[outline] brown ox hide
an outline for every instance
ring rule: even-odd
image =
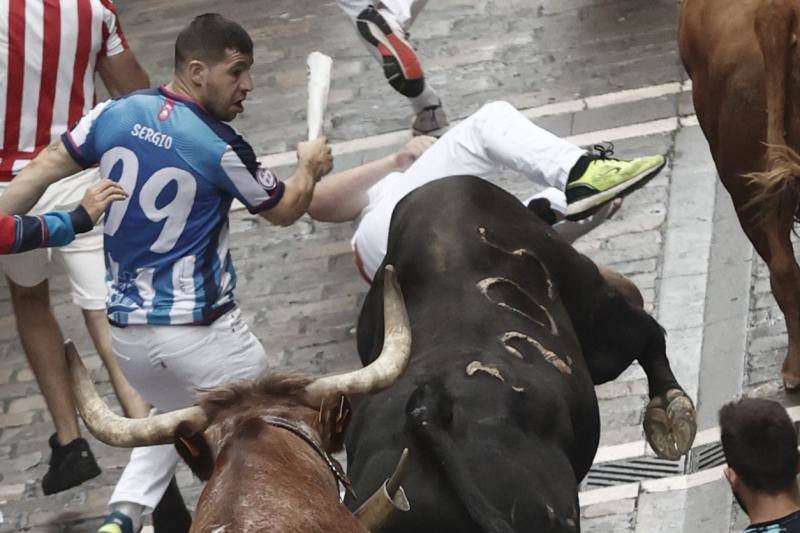
[[[203,433],[186,421],[178,426],[176,444],[179,452],[198,477],[208,481],[199,499],[191,531],[199,533],[269,532],[296,533],[347,533],[368,531],[339,500],[337,483],[325,462],[306,441],[288,430],[269,425],[261,418],[266,415],[282,417],[305,429],[325,450],[332,451],[341,447],[341,418],[346,407],[341,396],[327,400],[321,410],[309,406],[300,399],[310,380],[304,377],[284,375],[207,390],[201,393],[199,403],[209,415],[212,424],[206,432],[215,442],[209,443]]]
[[[796,151],[800,145],[800,60],[796,43],[800,22],[800,0],[684,0],[679,27],[680,55],[693,83],[693,98],[698,119],[709,144],[720,178],[731,196],[742,227],[758,253],[769,266],[772,291],[785,317],[789,338],[789,347],[782,371],[785,386],[789,389],[800,388],[800,271],[794,257],[790,236],[798,205],[798,178],[800,174],[800,159]]]

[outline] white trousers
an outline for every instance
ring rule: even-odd
[[[372,280],[386,253],[391,216],[397,203],[412,191],[428,183],[445,177],[461,175],[474,175],[491,181],[505,169],[517,171],[532,181],[539,196],[548,198],[553,209],[563,213],[566,209],[566,197],[564,191],[570,170],[585,152],[580,148],[533,124],[508,102],[497,101],[488,104],[450,130],[435,143],[407,171],[392,173],[370,188],[368,205],[362,212],[352,243],[361,261],[364,275]]]
[[[159,326],[135,325],[122,328],[112,327],[112,345],[123,372],[133,387],[161,413],[194,405],[196,389],[211,387],[233,381],[259,377],[269,366],[263,347],[242,319],[239,309],[234,309],[207,326]],[[116,486],[109,503],[132,502],[140,505],[151,511],[161,499],[174,473],[180,458],[172,445],[134,448],[129,462]]]
[[[354,21],[359,14],[370,5],[378,7],[384,15],[390,14],[391,18],[399,24],[404,31],[408,31],[419,13],[423,8],[428,0],[382,0],[378,1],[366,0],[337,0],[341,9]]]

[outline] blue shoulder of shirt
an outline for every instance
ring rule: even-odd
[[[107,104],[95,119],[96,121],[98,119],[108,112],[114,110],[118,105],[123,105],[128,101],[132,101],[141,97],[160,97],[161,95],[157,89],[152,88],[138,90],[124,95],[111,98],[107,101]],[[70,126],[67,131],[71,131],[81,119],[80,119]]]
[[[194,113],[225,145],[229,145],[238,156],[251,174],[255,177],[259,164],[257,158],[250,144],[231,126],[212,117],[196,105],[190,102],[184,102]]]

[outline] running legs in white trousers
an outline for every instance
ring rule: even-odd
[[[195,391],[233,381],[258,377],[268,368],[268,362],[263,347],[241,318],[239,309],[234,309],[207,326],[130,326],[123,328],[112,328],[112,345],[124,374],[141,395],[159,411],[163,413],[195,404]],[[109,506],[130,516],[132,509],[149,512],[157,505],[166,490],[180,459],[172,444],[159,446],[135,448],[109,502]],[[135,521],[141,517],[131,516]]]

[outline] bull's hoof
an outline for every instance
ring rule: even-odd
[[[800,392],[800,375],[787,368],[789,365],[789,360],[788,356],[784,363],[781,374],[784,388],[787,393],[795,393]]]
[[[783,379],[783,387],[787,393],[795,393],[800,392],[800,378],[794,377],[790,377],[784,374]]]
[[[697,428],[695,408],[690,398],[682,391],[678,389],[671,389],[663,396],[659,396],[652,399],[647,406],[643,423],[644,430],[649,444],[659,457],[667,459],[675,460],[689,451],[694,440]]]
[[[795,393],[800,392],[800,358],[795,350],[791,349],[792,344],[790,341],[790,348],[783,362],[781,373],[784,388],[787,393]]]

